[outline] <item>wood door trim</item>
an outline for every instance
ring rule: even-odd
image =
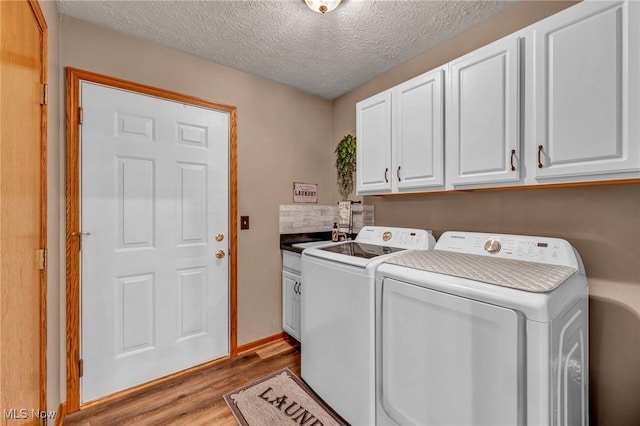
[[[72,413],[80,409],[80,377],[78,368],[80,357],[80,270],[79,239],[71,234],[80,231],[80,182],[79,131],[80,81],[86,81],[197,106],[228,112],[230,116],[229,151],[229,280],[229,348],[231,357],[236,356],[238,352],[237,347],[237,107],[213,102],[208,100],[91,72],[67,67],[66,72],[66,248],[66,368],[67,372],[66,413]]]
[[[61,402],[57,411],[55,419],[54,426],[63,426],[66,415],[66,404],[65,402]]]
[[[40,228],[40,247],[46,250],[48,241],[48,123],[48,106],[46,102],[41,106],[41,118],[40,122],[41,140],[40,171],[41,175]],[[39,374],[40,388],[40,406],[42,410],[46,410],[47,404],[47,347],[48,327],[47,314],[48,290],[47,269],[42,269],[40,273],[40,339],[40,370]],[[48,28],[46,20],[37,0],[27,0],[30,6],[41,34],[41,45],[40,49],[41,55],[41,84],[48,84]]]

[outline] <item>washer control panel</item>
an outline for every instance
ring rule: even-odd
[[[557,238],[513,235],[447,231],[440,238],[436,244],[434,250],[444,250],[510,259],[577,267],[580,262],[577,253],[567,240]]]
[[[372,244],[377,245],[410,249],[431,249],[435,244],[435,240],[431,232],[423,229],[401,228],[393,227],[371,226],[365,226],[359,232],[355,240],[357,242]]]

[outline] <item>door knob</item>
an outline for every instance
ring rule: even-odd
[[[216,233],[215,240],[219,242],[224,240],[224,234],[220,233],[218,233],[217,235]]]
[[[75,237],[80,237],[89,236],[92,234],[89,232],[73,232],[71,235]]]
[[[220,259],[225,257],[225,252],[222,250],[217,250],[215,254],[216,258]]]

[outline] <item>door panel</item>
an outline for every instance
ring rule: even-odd
[[[283,271],[282,274],[283,287],[282,285],[283,296],[282,301],[283,307],[282,312],[283,316],[282,321],[282,325],[284,330],[296,339],[300,339],[299,321],[300,316],[299,312],[300,308],[300,298],[296,292],[296,289],[301,281],[300,276],[287,271]]]
[[[42,84],[46,82],[46,51],[47,47],[46,24],[37,3],[25,1],[0,1],[0,92],[2,117],[0,124],[0,319],[0,403],[2,410],[0,424],[39,425],[40,421],[33,411],[46,408],[46,337],[46,270],[40,270],[39,250],[47,246],[47,183],[46,150],[47,106],[42,104]]]
[[[439,69],[413,79],[396,87],[394,92],[395,112],[395,154],[393,160],[394,164],[393,168],[397,190],[404,190],[442,186],[444,182],[444,96],[443,90],[444,71]]]
[[[513,181],[519,179],[519,166],[515,161],[519,155],[520,147],[519,121],[520,109],[519,83],[520,79],[519,48],[520,38],[515,36],[509,36],[452,62],[449,104],[448,110],[447,147],[450,156],[451,182],[455,185]]]
[[[640,9],[637,2],[586,2],[566,10],[541,22],[535,29],[535,57],[536,105],[536,132],[535,155],[538,161],[534,169],[537,178],[548,178],[566,176],[579,176],[640,169],[640,152],[634,139],[637,132],[636,106],[634,102],[638,88],[633,76],[637,75],[638,27]]]
[[[357,128],[358,142],[356,146],[357,152],[357,194],[365,194],[369,192],[382,193],[391,191],[390,169],[391,165],[391,91],[387,91],[358,103],[356,107],[357,115]]]
[[[153,349],[155,324],[154,315],[154,298],[155,280],[153,274],[144,274],[117,278],[118,299],[122,302],[117,305],[116,326],[115,330],[117,334],[116,341],[118,348],[116,352],[116,357],[122,357],[142,350]]]
[[[220,242],[214,238],[219,233],[229,236],[229,114],[90,83],[82,82],[81,89],[83,120],[81,131],[82,161],[81,197],[82,247],[82,335],[81,342],[84,371],[81,388],[82,400],[86,402],[229,354],[229,274],[228,257],[215,258],[216,250],[227,252],[227,239]]]
[[[152,247],[154,239],[153,231],[154,217],[153,211],[154,201],[154,163],[152,159],[121,158],[116,158],[118,171],[117,175],[118,183],[117,187],[118,211],[119,218],[118,222],[118,240],[117,244],[119,249]]]

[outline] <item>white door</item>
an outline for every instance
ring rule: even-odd
[[[387,193],[391,191],[391,109],[391,91],[389,90],[357,103],[356,107],[357,123],[357,159],[356,176],[357,194],[372,194]]]
[[[520,171],[518,160],[520,156],[520,144],[519,121],[520,116],[519,37],[511,36],[493,43],[452,62],[450,66],[451,77],[449,90],[447,114],[447,152],[450,180],[453,185],[472,184],[480,184],[518,180]]]
[[[535,25],[535,79],[536,89],[534,100],[536,105],[535,142],[531,154],[537,161],[532,167],[539,182],[546,182],[545,178],[588,175],[640,170],[640,145],[638,141],[638,100],[640,89],[636,78],[639,72],[640,44],[639,40],[640,6],[637,1],[598,2],[582,2]]]
[[[228,202],[229,114],[84,82],[80,85],[83,116],[81,131],[81,225],[83,230],[81,259],[81,348],[84,371],[81,384],[81,400],[85,402],[229,354],[229,345]],[[218,249],[225,257],[216,258]],[[223,235],[222,241],[217,241],[216,234]]]
[[[460,425],[515,425],[524,423],[524,411],[520,408],[525,396],[523,385],[524,371],[523,355],[519,349],[520,342],[517,312],[511,310],[386,278],[383,282],[378,358],[377,424],[381,425],[414,424],[427,426]]]
[[[393,159],[393,180],[397,189],[401,191],[425,188],[442,187],[444,183],[444,95],[443,86],[444,72],[441,68],[410,80],[394,88],[393,97],[395,115],[393,128],[395,152]]]

